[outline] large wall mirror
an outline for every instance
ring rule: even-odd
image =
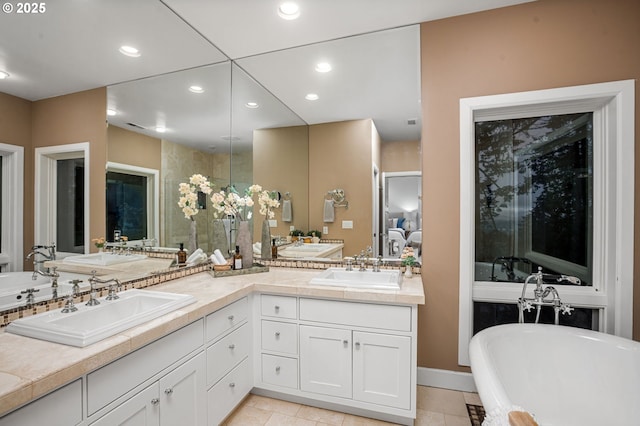
[[[370,245],[376,254],[392,258],[384,249],[389,242],[383,208],[381,173],[419,171],[420,135],[418,26],[413,26],[357,36],[228,61],[222,63],[110,86],[107,95],[114,108],[131,113],[109,117],[109,159],[115,161],[119,150],[132,160],[129,148],[137,133],[153,138],[160,147],[161,205],[158,245],[173,247],[186,240],[189,226],[177,205],[177,186],[195,172],[203,174],[220,189],[233,185],[240,193],[254,182],[290,198],[294,213],[292,220],[284,220],[279,209],[271,223],[272,235],[285,239],[292,229],[325,231],[323,238],[344,240],[344,255],[355,254]],[[350,208],[337,210],[334,222],[324,222],[322,211],[327,192],[337,188],[344,189]],[[395,92],[392,84],[383,92],[365,77],[371,72],[387,74],[390,79],[412,79],[416,82],[411,92]],[[212,210],[204,208],[195,216],[198,226],[198,246],[210,252]],[[325,75],[312,68],[320,60],[332,61],[336,69]],[[317,94],[324,106],[304,98],[312,91]],[[345,87],[350,89],[348,98],[334,92]],[[410,70],[413,65],[412,75],[398,75],[398,70]],[[130,136],[128,142],[114,141],[123,134]],[[191,93],[188,89],[194,85],[202,89],[201,93]],[[164,126],[164,134],[157,133],[157,125]],[[419,192],[416,188],[414,205],[418,203]],[[258,229],[254,229],[254,240],[259,240]],[[398,111],[395,117],[389,115],[389,109]],[[343,222],[351,223],[352,228],[345,228]],[[377,117],[397,121],[387,123]],[[149,158],[143,150],[140,157]]]

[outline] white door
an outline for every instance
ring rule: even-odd
[[[188,361],[159,380],[160,398],[160,418],[162,426],[185,425],[204,425],[206,421],[206,413],[205,354],[201,353]]]
[[[411,393],[411,338],[406,336],[398,336],[361,332],[353,331],[353,397],[357,400],[405,409],[410,409]]]
[[[311,392],[341,397],[350,398],[352,394],[351,343],[351,331],[347,330],[300,325],[300,381],[301,390]]]
[[[93,423],[91,426],[160,426],[159,417],[160,409],[158,395],[158,383],[156,382],[143,390],[116,408]]]

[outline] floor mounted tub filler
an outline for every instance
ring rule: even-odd
[[[473,376],[487,415],[484,425],[508,425],[507,414],[512,411],[525,411],[531,414],[539,425],[560,425],[564,426],[609,425],[623,426],[640,424],[640,343],[627,339],[603,333],[571,327],[541,324],[508,324],[491,327],[476,334],[470,342],[470,359]]]

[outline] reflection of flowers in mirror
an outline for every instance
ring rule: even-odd
[[[258,185],[253,185],[259,188],[258,193],[258,200],[260,207],[260,214],[265,215],[268,219],[272,219],[275,215],[273,209],[274,209],[280,206],[277,192],[273,191],[264,190]]]
[[[400,257],[401,258],[401,262],[403,266],[409,266],[411,267],[417,263],[417,261],[415,257],[414,249],[411,247],[405,247]]]
[[[95,238],[91,240],[94,244],[96,248],[100,248],[99,249],[104,247],[106,241],[104,237],[98,237],[100,238]]]
[[[177,205],[182,208],[185,218],[193,220],[193,216],[197,214],[199,210],[198,199],[198,192],[202,192],[208,195],[213,191],[213,184],[209,182],[207,178],[200,174],[194,174],[189,179],[189,183],[179,183],[179,189],[180,197]]]

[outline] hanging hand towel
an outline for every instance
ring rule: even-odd
[[[335,216],[334,204],[333,200],[324,200],[324,204],[323,219],[324,222],[334,222]]]
[[[292,222],[292,207],[291,200],[283,200],[282,205],[282,219],[281,217],[282,222]]]

